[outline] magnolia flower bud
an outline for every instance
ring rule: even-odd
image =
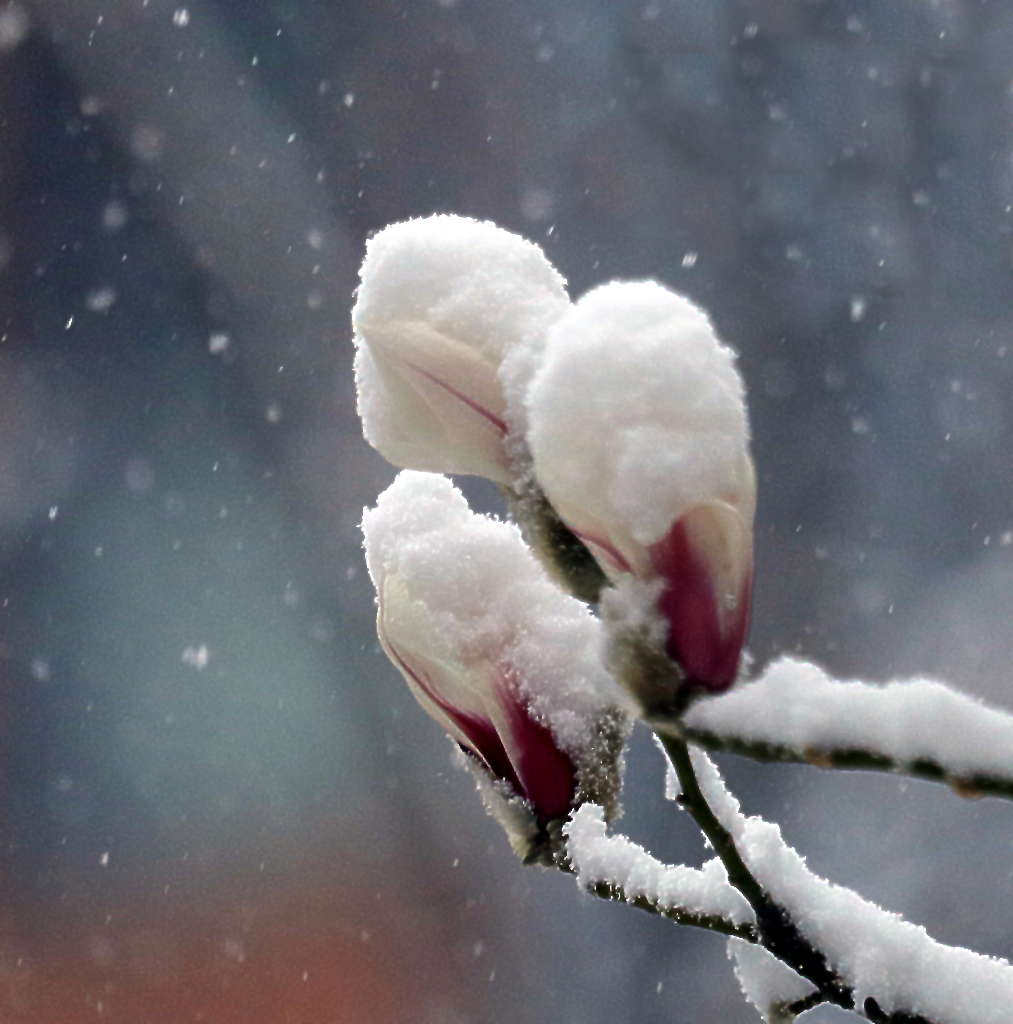
[[[584,799],[614,801],[618,785],[620,745],[627,729],[626,699],[602,665],[603,641],[600,625],[583,604],[557,590],[527,548],[515,526],[471,512],[462,494],[443,476],[403,471],[363,519],[367,564],[378,595],[378,632],[381,644],[422,707],[480,767],[499,819],[511,818],[511,840],[524,857],[530,856],[553,823],[565,818],[574,805]]]
[[[607,284],[586,294],[551,328],[544,357],[528,391],[529,441],[538,482],[564,522],[584,542],[613,582],[634,581],[620,589],[650,609],[666,654],[681,666],[684,684],[717,691],[729,687],[736,676],[749,622],[755,479],[748,451],[748,428],[742,383],[731,351],[719,342],[705,314],[690,302],[652,282]],[[642,700],[661,703],[662,694],[640,694]]]
[[[569,307],[563,280],[548,262],[539,247],[492,224],[458,216],[438,215],[390,225],[369,240],[352,317],[356,347],[355,368],[359,410],[366,439],[389,461],[405,468],[482,475],[502,484],[510,484],[518,473],[510,452],[510,436],[523,437],[523,393],[548,327]]]

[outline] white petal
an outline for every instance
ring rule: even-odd
[[[479,474],[505,484],[511,480],[504,444],[506,429],[504,401],[494,365],[477,351],[421,322],[393,321],[375,329],[363,326],[369,345],[360,341],[356,364],[358,405],[366,439],[392,463],[416,468]]]
[[[508,423],[523,434],[522,397],[548,328],[569,306],[563,282],[536,245],[491,224],[460,217],[440,215],[389,226],[369,241],[352,318],[356,342],[359,407],[367,439],[395,464],[421,469],[481,474],[506,484],[512,477],[504,444]]]

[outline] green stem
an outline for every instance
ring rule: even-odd
[[[602,590],[607,584],[606,577],[589,551],[561,520],[555,510],[535,484],[531,483],[520,492],[504,487],[504,493],[512,516],[520,527],[526,541],[555,579],[569,592],[586,603],[596,604]]]

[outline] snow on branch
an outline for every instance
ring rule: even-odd
[[[726,750],[764,761],[803,762],[822,767],[892,771],[949,783],[960,795],[991,795],[1013,798],[1013,715],[989,707],[936,681],[916,680],[879,685],[834,680],[816,665],[785,656],[768,667],[760,678],[718,698],[697,703],[684,717],[684,735],[695,743],[713,750]]]
[[[621,746],[629,729],[626,698],[604,667],[600,623],[585,606],[553,585],[514,525],[472,512],[463,494],[444,476],[405,470],[379,497],[375,508],[365,510],[362,525],[368,569],[377,591],[380,645],[401,674],[418,703],[485,772],[492,785],[482,790],[488,806],[497,807],[496,794],[511,805],[496,816],[517,825],[515,797],[530,811],[527,827],[508,830],[513,846],[524,859],[539,854],[553,822],[564,820],[576,800],[589,798],[612,807],[619,787]]]
[[[775,902],[788,913],[802,936],[823,954],[830,969],[848,986],[855,1007],[874,1020],[912,1020],[948,1024],[1007,1024],[1013,1004],[1013,968],[1005,961],[938,943],[923,929],[867,901],[854,892],[819,877],[808,869],[802,857],[784,842],[778,827],[757,817],[745,817],[707,755],[696,750],[692,754],[696,775],[707,802],[732,836],[749,869]]]
[[[1007,962],[942,945],[920,928],[813,874],[772,823],[744,815],[701,747],[734,751],[758,759],[899,772],[949,782],[959,793],[1013,796],[1013,717],[927,680],[881,685],[834,681],[815,665],[783,657],[754,682],[704,701],[736,684],[750,617],[755,496],[744,388],[732,352],[720,343],[706,315],[684,298],[653,282],[612,282],[571,303],[561,278],[537,247],[497,227],[460,217],[436,216],[392,226],[370,240],[353,316],[358,406],[366,438],[389,460],[408,469],[484,475],[506,488],[517,526],[474,515],[450,481],[424,472],[403,473],[363,518],[368,566],[378,592],[378,639],[424,710],[450,734],[522,860],[571,872],[590,893],[727,936],[741,990],[769,1024],[784,1024],[824,1001],[855,1012],[874,1024],[1003,1024],[1013,1016],[1013,970]],[[606,820],[616,803],[631,700],[654,731],[672,766],[669,793],[697,824],[716,856],[702,868],[665,865],[627,838],[608,834]],[[551,584],[544,565],[579,598],[597,604],[606,577],[612,584],[599,617]]]
[[[679,921],[755,941],[752,912],[746,900],[729,884],[724,867],[717,858],[711,859],[701,870],[682,865],[665,865],[626,837],[607,835],[603,808],[586,802],[576,810],[563,830],[568,840],[567,852],[579,886],[595,893],[619,900]]]
[[[812,985],[760,946],[737,938],[729,938],[727,947],[728,955],[732,961],[735,976],[746,999],[757,1009],[765,1024],[790,1024],[801,1010],[817,1005],[823,1001]]]

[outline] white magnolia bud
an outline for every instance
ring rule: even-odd
[[[653,282],[607,284],[586,294],[550,330],[546,351],[528,392],[529,439],[536,479],[564,522],[589,548],[612,581],[633,579],[642,584],[665,631],[665,651],[683,668],[687,683],[719,691],[734,682],[749,621],[755,478],[748,450],[748,427],[743,388],[732,351],[719,342],[706,315],[692,303]]]
[[[404,468],[481,475],[505,485],[518,476],[509,451],[510,435],[523,436],[523,392],[549,326],[569,307],[563,280],[536,245],[492,224],[458,216],[437,215],[390,225],[369,240],[352,317],[356,347],[355,368],[359,410],[366,439],[389,461]]]
[[[601,625],[583,604],[556,589],[513,525],[472,513],[461,493],[443,476],[403,471],[363,519],[367,564],[378,595],[378,632],[382,646],[420,704],[481,767],[499,787],[524,803],[538,830],[564,817],[581,798],[614,798],[618,777],[619,741],[626,731],[625,698],[604,667]]]

